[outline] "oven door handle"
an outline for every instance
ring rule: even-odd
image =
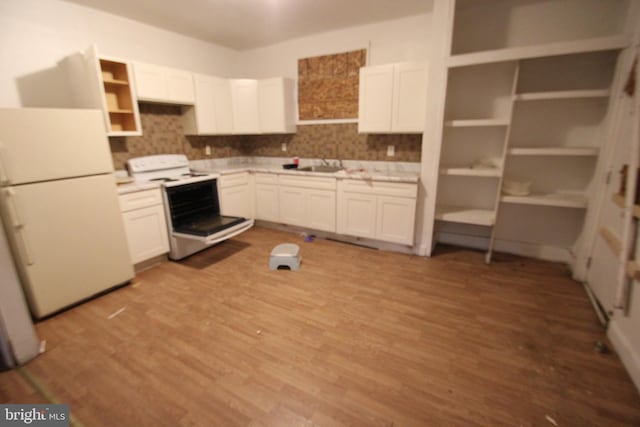
[[[250,219],[237,225],[208,236],[200,236],[183,233],[178,233],[176,232],[172,233],[172,237],[194,240],[201,242],[208,245],[212,245],[236,236],[250,229],[254,224],[254,220]]]

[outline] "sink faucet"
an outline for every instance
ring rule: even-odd
[[[329,162],[326,159],[322,158],[321,157],[321,161],[323,165],[329,166]]]

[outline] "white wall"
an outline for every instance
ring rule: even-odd
[[[368,64],[373,65],[396,62],[428,59],[430,50],[431,28],[431,14],[422,14],[404,18],[329,32],[292,40],[261,48],[240,52],[235,71],[236,77],[257,78],[280,76],[297,78],[297,59],[367,48],[369,52]]]
[[[236,51],[99,11],[59,0],[1,0],[0,5],[0,95],[0,106],[8,107],[31,106],[70,106],[65,76],[57,64],[63,57],[87,48],[93,43],[97,44],[99,53],[103,55],[164,65],[223,76],[230,76],[236,59]]]

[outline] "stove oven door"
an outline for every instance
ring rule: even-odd
[[[218,243],[235,236],[251,228],[254,224],[254,220],[238,217],[224,216],[220,214],[217,186],[217,179],[208,178],[197,182],[191,182],[187,184],[181,184],[173,183],[165,186],[166,204],[171,226],[171,236],[175,238],[193,240],[208,246]]]

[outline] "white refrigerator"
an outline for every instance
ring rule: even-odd
[[[35,318],[41,318],[132,279],[134,275],[118,201],[111,157],[102,115],[98,110],[41,109],[12,109],[0,108],[0,210],[17,269],[32,313]]]

